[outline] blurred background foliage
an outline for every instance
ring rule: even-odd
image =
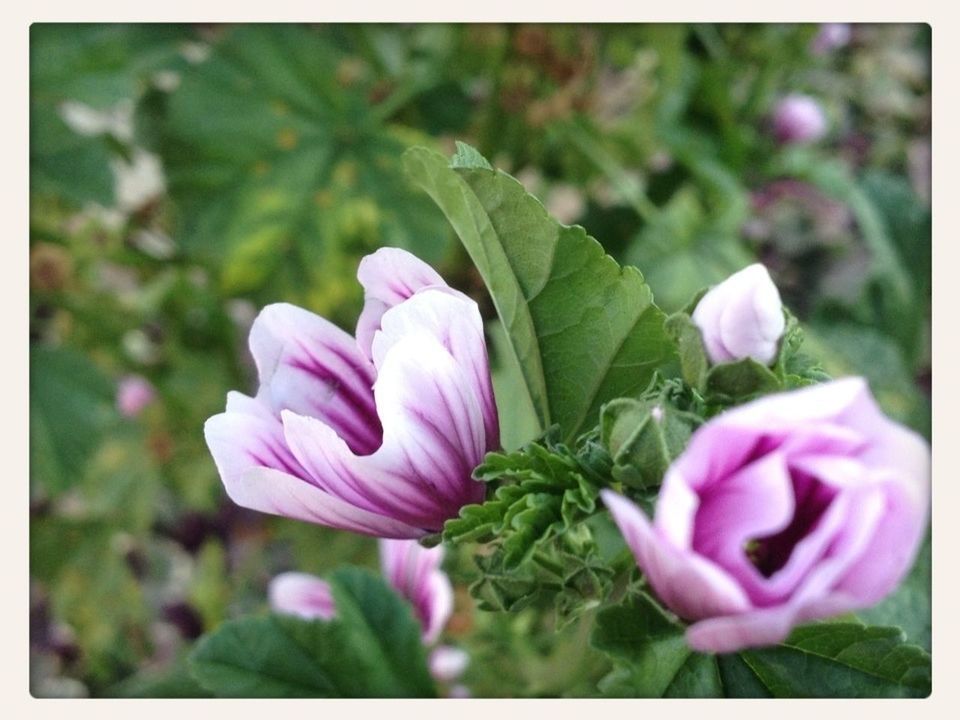
[[[676,310],[699,289],[758,259],[767,264],[788,306],[805,322],[808,348],[832,374],[865,374],[886,411],[930,436],[930,29],[924,25],[854,25],[845,41],[825,46],[816,25],[361,25],[195,26],[34,24],[31,28],[31,322],[30,435],[31,690],[36,696],[199,695],[181,660],[194,639],[228,617],[264,609],[266,582],[283,569],[322,573],[344,563],[377,566],[374,540],[245,511],[227,500],[201,435],[204,419],[222,410],[227,389],[255,390],[255,374],[244,343],[259,307],[278,300],[301,304],[352,330],[363,299],[354,275],[359,258],[384,244],[405,247],[436,266],[451,283],[477,298],[489,319],[495,317],[481,283],[440,212],[401,173],[400,154],[414,143],[452,152],[454,139],[465,140],[523,182],[561,222],[583,224],[619,261],[640,266],[664,310]],[[535,605],[517,613],[482,613],[465,590],[478,572],[468,552],[456,551],[445,563],[457,588],[456,612],[446,637],[473,655],[464,682],[475,696],[589,696],[609,667],[587,644],[584,622],[553,632],[554,615]],[[770,126],[774,106],[791,92],[813,96],[827,115],[828,133],[809,143],[778,144]],[[530,438],[526,408],[501,405],[506,447]],[[499,399],[509,402],[511,374],[496,358],[497,329],[491,325]],[[148,380],[138,401],[117,396],[130,375]],[[929,563],[917,570],[929,582]]]

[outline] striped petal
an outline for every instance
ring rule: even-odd
[[[277,416],[285,409],[319,419],[331,427],[355,452],[370,453],[379,446],[382,432],[376,411],[372,389],[375,378],[375,367],[358,351],[354,338],[328,321],[310,312],[289,304],[272,304],[263,309],[251,327],[250,348],[257,366],[261,388],[259,395]]]
[[[462,368],[433,336],[422,332],[406,336],[392,347],[383,362],[374,392],[384,430],[383,443],[372,455],[357,455],[323,422],[286,411],[283,415],[285,438],[293,454],[319,485],[354,504],[395,517],[409,525],[437,531],[446,519],[456,516],[461,505],[483,501],[484,486],[471,478],[472,469],[480,463],[485,451],[483,414]]]
[[[382,316],[387,310],[409,298],[422,288],[431,286],[448,287],[442,277],[431,267],[407,251],[397,248],[382,248],[360,260],[357,276],[365,291],[365,303],[358,322],[356,331],[357,345],[366,357],[371,358],[371,346]]]

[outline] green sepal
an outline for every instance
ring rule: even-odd
[[[684,449],[696,423],[694,418],[688,413],[680,411],[663,397],[641,399],[621,398],[606,404],[602,409],[600,427],[601,441],[608,450],[613,460],[612,476],[616,480],[632,487],[642,489],[654,487],[660,483],[666,470],[672,462]]]

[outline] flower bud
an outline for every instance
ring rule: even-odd
[[[776,106],[773,116],[773,130],[778,143],[805,143],[817,140],[825,135],[827,128],[827,119],[819,103],[814,99],[808,96],[797,94],[793,94],[782,99]]]
[[[780,296],[765,267],[758,263],[741,270],[707,292],[694,309],[692,319],[701,332],[708,357],[713,364],[736,361],[748,357],[769,366],[777,356],[778,342],[785,329],[785,324]]]

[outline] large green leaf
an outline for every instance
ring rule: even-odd
[[[197,644],[191,655],[191,666],[194,676],[203,687],[221,697],[431,697],[436,692],[426,666],[425,651],[420,639],[420,627],[409,605],[392,591],[381,578],[359,568],[345,568],[331,574],[330,581],[337,613],[336,619],[308,621],[288,616],[249,617],[227,622]]]
[[[330,28],[318,29],[295,25],[239,26],[214,46],[208,60],[184,74],[182,84],[169,98],[159,132],[171,192],[180,212],[179,237],[188,253],[216,265],[227,292],[252,291],[279,274],[298,291],[316,290],[309,304],[318,310],[350,293],[358,294],[353,277],[358,256],[381,245],[401,246],[434,263],[441,258],[447,231],[438,211],[405,181],[398,165],[401,152],[411,142],[425,139],[416,132],[386,126],[368,98],[373,88],[355,68],[359,59],[338,48]]]
[[[644,594],[599,612],[591,643],[614,658],[615,668],[601,683],[600,688],[607,695],[653,697],[667,696],[678,697],[924,697],[930,693],[930,656],[926,651],[905,641],[904,633],[898,628],[869,626],[853,622],[823,622],[796,628],[782,644],[768,648],[744,650],[737,654],[713,656],[695,653],[684,642],[684,626]]]
[[[492,169],[479,153],[463,144],[451,163],[438,154],[423,148],[413,148],[404,155],[407,172],[436,202],[450,221],[485,281],[521,367],[528,392],[543,429],[558,423],[566,440],[595,424],[601,404],[614,397],[633,394],[645,387],[655,370],[672,356],[672,344],[663,332],[663,314],[654,303],[651,291],[636,268],[619,266],[581,226],[563,226],[548,215],[542,204],[509,175]]]
[[[111,382],[83,355],[70,349],[39,346],[30,349],[30,437],[31,477],[35,487],[50,493],[55,493],[77,483],[82,477],[87,462],[111,422],[117,417],[112,405],[114,388]]]

